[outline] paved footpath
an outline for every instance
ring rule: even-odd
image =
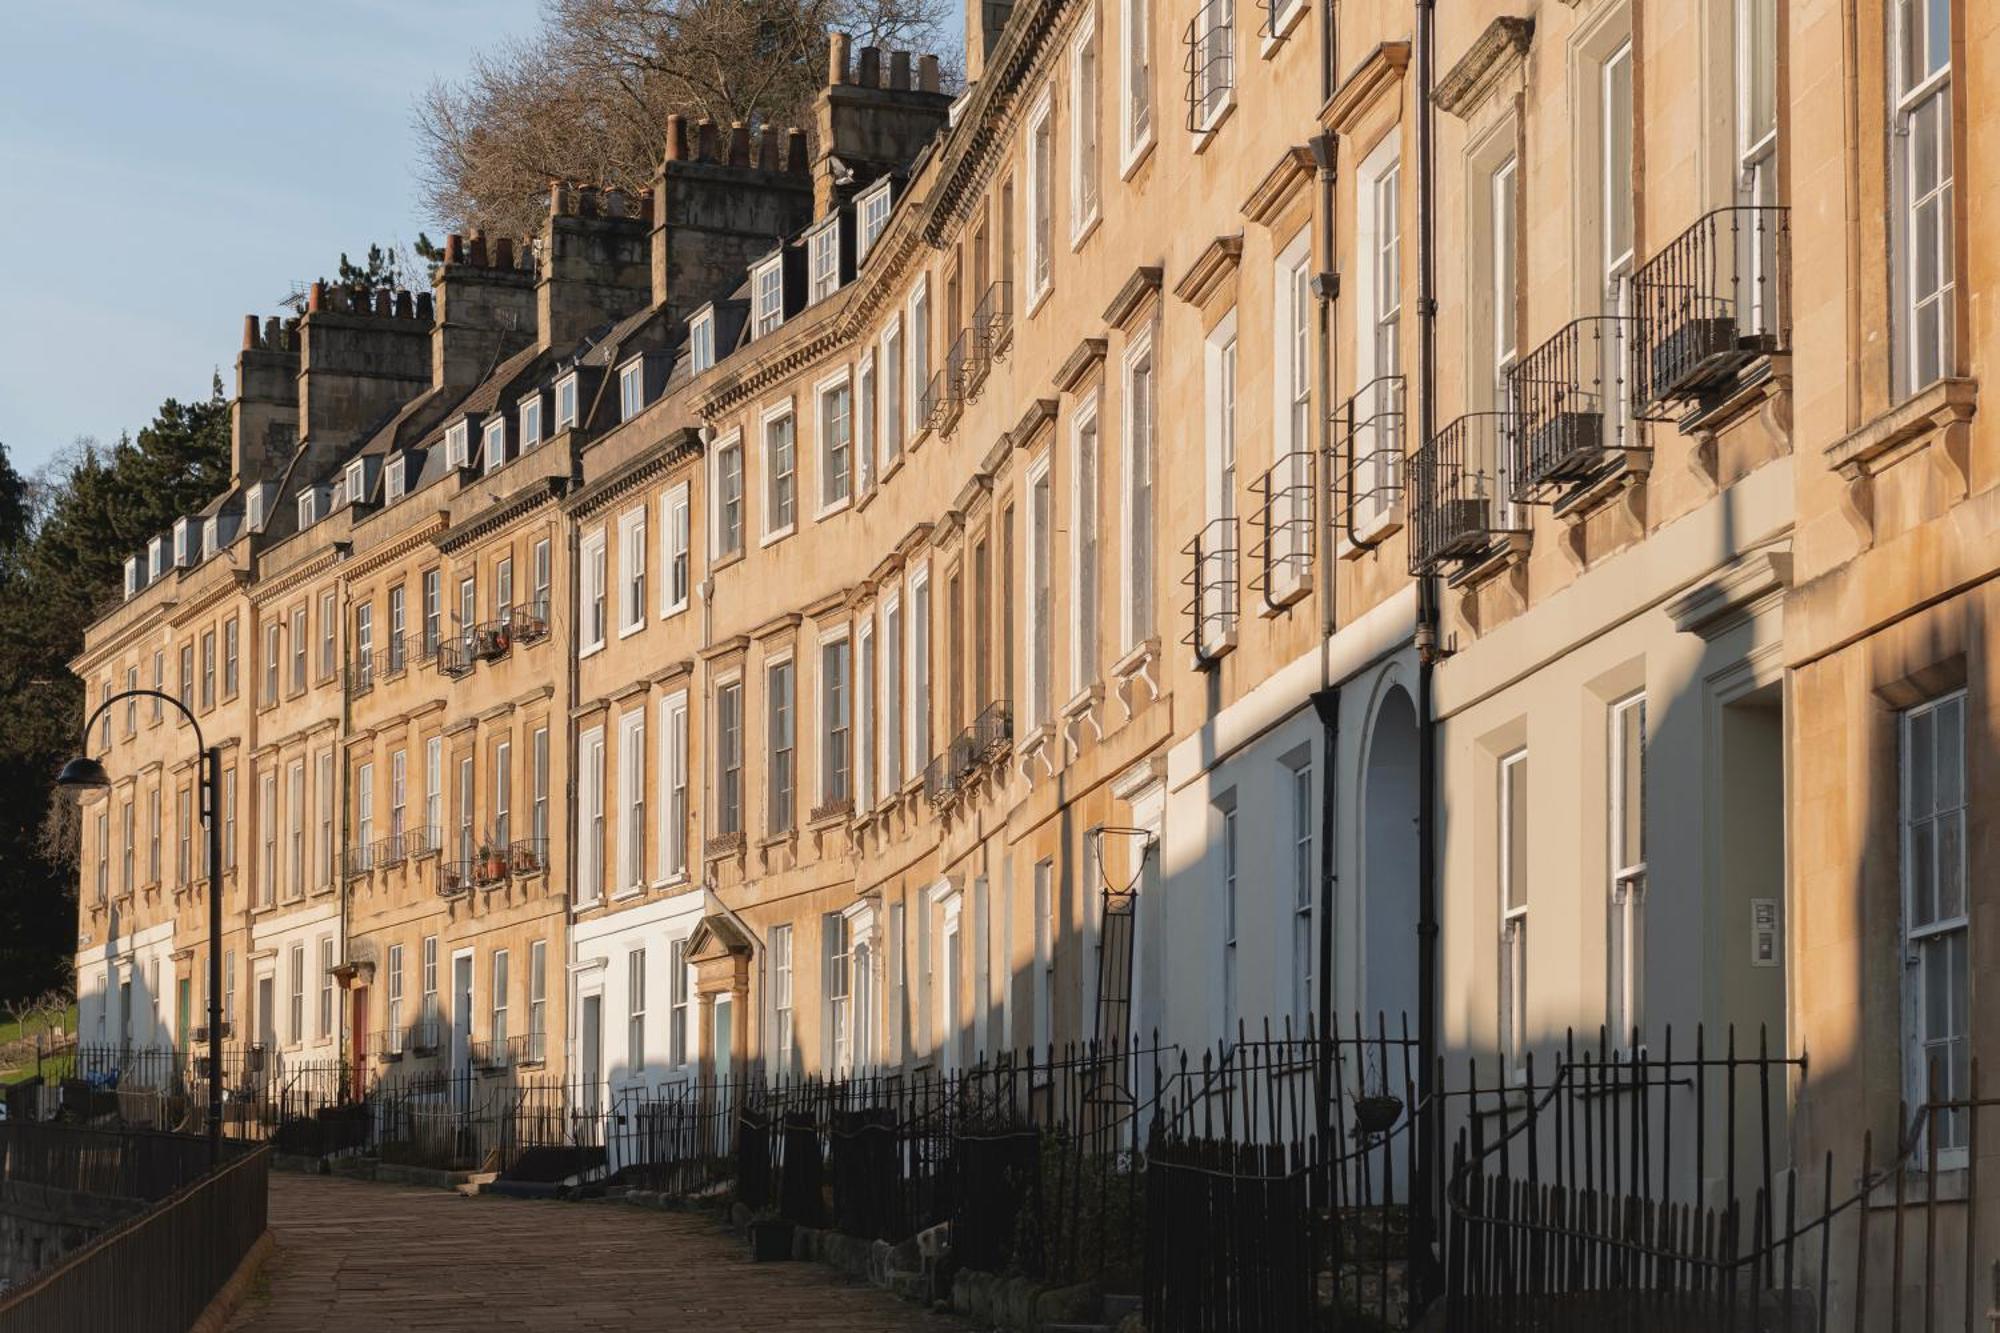
[[[810,1330],[961,1331],[970,1326],[916,1308],[878,1289],[849,1283],[821,1264],[749,1262],[744,1245],[705,1215],[664,1212],[607,1203],[584,1204],[461,1196],[448,1191],[273,1171],[270,1188],[270,1219],[277,1247],[229,1327],[229,1333],[319,1333],[323,1330],[499,1331],[569,1329]]]

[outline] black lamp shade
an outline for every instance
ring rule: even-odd
[[[100,760],[87,756],[79,756],[66,763],[57,778],[57,784],[62,787],[74,789],[102,789],[111,786],[110,777]]]

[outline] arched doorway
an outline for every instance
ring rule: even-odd
[[[1415,708],[1406,690],[1392,685],[1381,697],[1368,736],[1362,787],[1360,877],[1364,943],[1362,989],[1365,1019],[1372,1031],[1378,1013],[1384,1016],[1391,1036],[1400,1035],[1404,1015],[1415,1035],[1418,1005],[1418,732]]]

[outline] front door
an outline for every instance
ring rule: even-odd
[[[461,1074],[468,1072],[470,1065],[470,1045],[473,1026],[473,956],[470,950],[454,953],[452,961],[452,1017],[451,1062],[453,1072]]]
[[[368,987],[356,986],[351,993],[351,1032],[350,1055],[352,1063],[352,1096],[358,1100],[364,1096],[367,1065],[369,1033],[368,1014]]]
[[[582,995],[577,1041],[577,1056],[580,1085],[578,1089],[576,1134],[581,1141],[590,1142],[598,1119],[602,1073],[601,1020],[601,994]]]

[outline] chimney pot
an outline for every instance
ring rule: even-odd
[[[698,150],[697,160],[708,163],[716,162],[719,158],[719,128],[713,119],[705,117],[698,122],[697,129]]]
[[[243,350],[251,350],[259,347],[259,322],[255,314],[249,314],[245,316],[243,342]]]
[[[393,315],[393,293],[391,289],[385,287],[376,291],[374,300],[375,313],[379,316],[388,317]]]
[[[891,54],[890,63],[889,86],[891,90],[909,90],[911,86],[911,64],[910,53],[906,51],[896,51]]]
[[[413,302],[411,293],[405,289],[399,289],[395,294],[395,315],[399,318],[408,319],[413,317]]]
[[[595,186],[586,184],[578,188],[578,215],[584,217],[595,217],[601,214],[599,189]]]
[[[881,84],[882,73],[880,48],[871,45],[861,48],[859,58],[858,83],[867,88],[878,88]]]
[[[494,263],[496,267],[510,270],[515,267],[514,263],[513,244],[511,238],[502,237],[497,239],[495,243]]]
[[[446,265],[458,264],[464,261],[464,237],[458,233],[451,233],[446,237],[445,256],[444,261]]]
[[[602,211],[605,217],[623,219],[629,215],[628,196],[620,187],[612,186],[605,191],[602,198]]]
[[[935,54],[924,54],[918,60],[918,90],[928,93],[938,93],[941,89],[941,75],[939,59]]]
[[[286,347],[288,330],[283,327],[276,316],[270,316],[265,322],[263,336],[264,347],[271,350],[280,350]]]
[[[476,268],[484,268],[488,266],[488,259],[486,239],[482,230],[475,230],[470,238],[469,253],[469,263]]]
[[[428,323],[434,319],[434,302],[432,292],[418,292],[415,297],[415,309],[416,319]]]
[[[668,161],[681,161],[687,156],[688,149],[685,117],[680,113],[670,113],[667,118],[665,158]]]
[[[307,308],[309,312],[316,312],[322,309],[325,303],[326,289],[323,281],[315,281],[310,285]]]
[[[830,33],[829,52],[829,85],[843,85],[849,82],[849,63],[852,40],[849,34],[837,31]]]
[[[803,129],[796,127],[788,127],[786,134],[786,170],[791,174],[803,177],[809,174],[810,168],[807,151],[807,137]]]
[[[767,121],[761,128],[758,143],[756,165],[760,170],[775,172],[781,167],[778,157],[779,140],[777,127]]]
[[[740,120],[731,122],[726,161],[728,165],[742,167],[750,165],[749,134],[746,124]]]

